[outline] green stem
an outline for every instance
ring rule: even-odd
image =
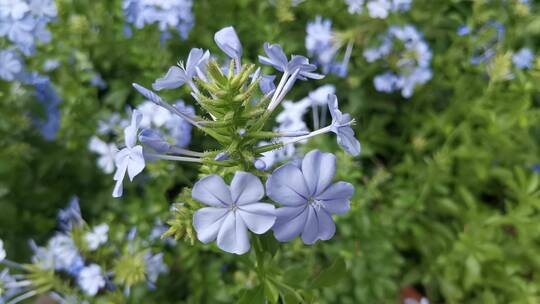
[[[255,251],[257,264],[256,262],[256,270],[258,274],[261,283],[265,281],[266,279],[265,271],[264,266],[264,253],[261,248],[259,243],[259,239],[255,238],[253,245]]]

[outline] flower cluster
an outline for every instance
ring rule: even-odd
[[[51,34],[47,29],[47,25],[56,18],[57,12],[54,0],[0,0],[0,36],[8,40],[13,45],[5,49],[0,49],[0,79],[7,81],[17,81],[27,85],[34,86],[36,98],[43,108],[44,115],[36,115],[32,118],[46,140],[54,139],[60,123],[60,114],[58,106],[61,102],[48,77],[26,70],[23,56],[30,56],[34,54],[38,42],[49,43],[51,39]]]
[[[33,55],[37,42],[48,43],[51,39],[51,34],[47,29],[48,23],[55,19],[57,15],[56,7],[53,0],[0,0],[0,37],[5,37],[15,45],[15,47],[26,55]]]
[[[308,22],[306,30],[307,34],[305,43],[308,54],[321,69],[324,74],[333,73],[340,77],[346,77],[347,73],[347,69],[352,51],[353,45],[352,41],[348,42],[341,62],[336,58],[340,50],[345,43],[332,29],[332,24],[330,19],[323,19],[319,16],[312,22]]]
[[[135,240],[135,233],[131,233],[121,242],[109,239],[109,226],[105,223],[92,227],[88,227],[81,215],[77,197],[70,201],[67,208],[60,210],[58,214],[58,230],[54,236],[48,240],[47,245],[42,247],[30,240],[30,245],[34,253],[30,264],[19,264],[7,259],[0,240],[0,262],[8,267],[0,274],[0,291],[0,302],[17,303],[34,296],[47,293],[61,303],[68,303],[67,298],[80,303],[84,299],[95,297],[100,292],[112,292],[119,287],[128,288],[135,284],[146,282],[149,287],[153,287],[159,275],[168,271],[167,267],[163,262],[163,253],[153,254],[148,248],[148,241]],[[123,242],[129,243],[126,252],[121,252]],[[66,288],[72,284],[76,284],[76,289]],[[9,270],[17,274],[10,275]],[[138,270],[137,265],[143,265]]]
[[[390,13],[395,12],[402,12],[407,11],[411,8],[412,0],[345,0],[348,7],[348,12],[351,14],[361,14],[364,10],[364,6],[367,7],[367,10],[370,17],[375,18],[379,18],[384,19],[388,17]]]
[[[322,75],[315,73],[316,67],[304,56],[292,55],[289,60],[280,45],[264,43],[265,55],[258,58],[262,64],[271,66],[282,74],[277,85],[272,82],[277,76],[262,75],[261,68],[242,63],[243,48],[233,27],[226,27],[215,34],[215,43],[231,59],[228,68],[223,69],[209,53],[201,49],[192,49],[186,62],[170,68],[166,74],[152,84],[153,90],[175,89],[186,84],[197,104],[207,113],[206,117],[187,112],[166,102],[154,92],[139,85],[133,85],[144,97],[186,121],[218,142],[222,148],[203,152],[174,149],[162,138],[138,130],[145,117],[140,111],[134,111],[131,123],[125,129],[125,148],[117,154],[114,180],[118,181],[112,196],[120,196],[121,182],[127,172],[131,179],[143,170],[146,160],[168,160],[201,163],[208,175],[199,180],[192,189],[188,204],[177,208],[192,208],[192,223],[199,240],[206,243],[216,240],[218,247],[225,251],[242,255],[250,249],[249,233],[262,234],[272,229],[277,240],[286,242],[300,235],[306,244],[312,244],[319,240],[328,240],[334,235],[335,226],[331,215],[347,212],[354,189],[351,184],[343,182],[331,183],[337,168],[335,155],[314,150],[304,157],[299,166],[289,163],[277,168],[271,175],[265,172],[272,164],[266,163],[264,153],[279,150],[321,134],[332,133],[337,134],[337,143],[348,153],[356,157],[360,152],[360,145],[351,126],[354,122],[350,115],[340,112],[333,88],[325,87],[313,93],[297,107],[293,102],[288,103],[290,108],[296,107],[295,113],[290,113],[284,98],[298,80],[321,79]],[[319,129],[319,122],[326,123],[324,116],[314,111],[314,130],[310,132],[301,120],[308,106],[318,109],[320,105],[330,113],[331,123]],[[272,131],[263,131],[265,125],[281,103],[287,109],[277,117],[280,126]],[[264,200],[265,192],[279,207]],[[207,206],[200,209],[200,203]],[[137,136],[141,144],[137,145]],[[262,184],[266,178],[266,187]],[[261,144],[266,139],[270,142]]]
[[[475,30],[468,26],[464,25],[458,28],[457,32],[459,36],[470,36],[474,43],[477,47],[474,51],[472,56],[470,59],[470,64],[477,65],[490,62],[495,55],[498,45],[503,41],[505,33],[505,28],[503,24],[497,21],[489,21],[479,29]]]
[[[135,111],[137,116],[141,117],[137,127],[142,129],[139,135],[140,140],[159,151],[172,150],[181,150],[189,144],[191,140],[192,125],[182,118],[155,104],[150,101],[145,101],[139,105]],[[115,143],[108,143],[97,136],[93,136],[90,140],[88,146],[90,150],[98,155],[97,165],[106,173],[109,174],[113,172],[115,167],[115,159],[117,155],[118,149]],[[114,113],[106,120],[100,121],[98,125],[98,135],[104,138],[113,136],[117,136],[120,130],[130,125],[129,119],[124,118],[118,113]],[[190,115],[194,114],[194,107],[187,105],[181,100],[177,100],[174,105],[175,108]]]
[[[126,22],[141,30],[145,25],[152,24],[157,24],[161,32],[167,37],[174,31],[178,32],[181,38],[186,39],[194,23],[194,18],[192,12],[193,0],[123,0],[122,7],[124,11]],[[126,26],[127,33],[131,33],[130,27]]]
[[[432,55],[430,48],[416,28],[410,25],[400,27],[396,26],[390,27],[386,34],[381,39],[380,45],[376,47],[365,49],[363,55],[369,63],[384,59],[390,70],[375,77],[373,82],[377,91],[390,93],[391,92],[400,91],[402,96],[410,99],[416,86],[424,84],[432,78],[432,72],[430,66]]]

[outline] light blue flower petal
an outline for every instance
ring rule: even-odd
[[[262,234],[269,230],[274,224],[276,220],[276,213],[275,208],[273,205],[265,203],[255,203],[243,205],[238,209],[238,213],[244,221],[248,228],[253,232],[257,234]]]
[[[250,245],[247,228],[242,218],[233,212],[229,212],[224,221],[218,233],[217,240],[217,244],[219,248],[227,252],[236,254],[240,255],[245,253],[249,251]]]
[[[302,162],[302,172],[310,194],[313,196],[323,191],[331,184],[336,172],[336,157],[330,153],[322,153],[318,150],[313,150],[306,154]]]
[[[217,175],[213,174],[205,177],[198,181],[194,186],[192,192],[192,198],[209,206],[218,207],[226,207],[232,205],[232,200],[229,188],[221,177]]]
[[[204,243],[208,243],[216,239],[219,231],[229,211],[225,208],[205,207],[207,208],[202,208],[196,211],[193,216],[193,227],[197,233],[197,237],[200,241]]]
[[[300,206],[306,204],[309,196],[309,192],[303,175],[299,168],[291,164],[286,164],[276,169],[268,179],[266,185],[267,195],[273,200],[285,206]]]
[[[301,234],[305,226],[309,211],[307,206],[303,205],[304,206],[292,207],[286,207],[278,208],[276,211],[277,218],[273,228],[274,235],[277,240],[281,242],[286,242],[291,240]]]
[[[247,172],[237,171],[235,174],[230,186],[231,192],[232,201],[239,205],[250,204],[258,201],[263,198],[264,194],[264,188],[259,178],[252,174]]]
[[[237,34],[232,26],[228,26],[230,27],[226,27],[215,33],[214,39],[219,48],[229,56],[230,58],[238,60],[242,54],[242,46]]]
[[[164,89],[174,89],[179,87],[183,85],[188,79],[185,72],[177,66],[172,66],[168,71],[166,75],[158,79],[152,84],[152,88],[157,91]]]

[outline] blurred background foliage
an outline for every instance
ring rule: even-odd
[[[346,79],[330,76],[320,81],[300,84],[289,98],[297,100],[321,84],[333,83],[343,106],[357,119],[355,130],[363,146],[363,154],[354,160],[339,152],[338,178],[355,184],[356,189],[351,212],[337,219],[337,234],[332,240],[307,247],[297,241],[284,245],[284,250],[275,260],[292,283],[305,274],[313,274],[342,258],[347,271],[328,274],[334,279],[317,285],[315,303],[396,303],[405,288],[412,288],[435,303],[539,303],[540,295],[540,179],[534,165],[538,162],[540,127],[540,60],[529,71],[511,68],[511,54],[524,46],[538,50],[540,34],[540,6],[523,7],[520,1],[414,0],[411,11],[381,19],[349,14],[344,0],[307,0],[294,7],[288,0],[265,1],[257,0],[194,0],[195,24],[186,41],[176,37],[161,43],[159,30],[153,25],[134,31],[131,38],[125,36],[121,1],[57,0],[58,18],[50,27],[54,38],[50,44],[39,46],[36,55],[26,60],[28,67],[38,71],[47,59],[59,59],[60,67],[48,74],[61,99],[61,128],[55,141],[44,141],[34,127],[27,113],[38,111],[31,89],[19,83],[0,81],[0,236],[13,259],[23,260],[31,254],[26,239],[44,240],[54,232],[57,210],[76,194],[88,222],[110,221],[121,227],[137,226],[141,231],[148,231],[156,218],[167,219],[169,208],[184,186],[191,186],[196,179],[198,166],[155,163],[148,167],[151,177],[128,186],[129,194],[120,199],[111,199],[112,179],[97,169],[95,156],[87,149],[88,140],[96,131],[98,120],[142,101],[131,88],[132,81],[148,85],[175,62],[186,57],[191,47],[202,47],[218,53],[213,41],[213,32],[233,24],[243,42],[245,57],[255,61],[265,41],[281,44],[287,53],[305,54],[306,23],[319,16],[333,20],[333,30],[353,35],[355,44]],[[240,259],[206,245],[181,242],[165,251],[172,274],[158,281],[158,289],[146,300],[133,293],[131,303],[231,303],[242,297],[245,288],[254,286],[253,277]],[[413,97],[405,100],[398,94],[379,93],[373,88],[372,79],[382,69],[379,63],[367,63],[361,53],[382,32],[394,24],[414,24],[424,36],[433,52],[433,77],[426,85],[416,88]],[[479,46],[476,38],[455,33],[462,24],[476,29],[491,21],[498,21],[505,26],[505,38],[496,45],[496,55],[491,62],[474,66],[468,60]],[[310,142],[304,149],[338,150],[333,138],[329,137]],[[99,73],[108,86],[102,90],[89,84],[94,74]],[[197,151],[206,146],[206,138],[196,134],[191,145]],[[308,291],[314,286],[297,286]],[[182,97],[189,101],[187,90]]]

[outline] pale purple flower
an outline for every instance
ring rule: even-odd
[[[181,62],[178,66],[172,66],[168,71],[166,75],[156,80],[152,85],[153,89],[158,91],[164,89],[174,89],[179,87],[186,83],[190,83],[197,74],[197,68],[204,72],[207,62],[210,56],[209,52],[202,49],[193,48],[189,54],[185,64]]]
[[[153,129],[143,129],[139,134],[139,141],[146,146],[147,146],[159,153],[164,153],[168,151],[172,146],[164,139],[162,134],[158,131]]]
[[[530,48],[522,48],[512,56],[512,61],[515,66],[520,69],[531,69],[533,65],[534,55],[534,54]]]
[[[383,92],[390,93],[395,91],[397,87],[397,82],[399,78],[399,77],[394,74],[390,72],[388,72],[375,76],[373,82],[376,90],[380,92]]]
[[[151,288],[155,288],[155,284],[160,274],[168,272],[168,267],[163,261],[163,253],[153,254],[149,252],[144,255],[145,267],[145,272],[148,283]]]
[[[30,10],[33,15],[37,17],[43,17],[52,19],[56,17],[57,15],[57,9],[54,0],[30,0]]]
[[[338,101],[336,95],[328,95],[328,105],[332,118],[331,131],[337,134],[337,143],[348,153],[353,156],[359,155],[361,150],[360,142],[355,138],[354,132],[350,125],[355,121],[346,113],[344,114],[339,110],[338,105]]]
[[[26,2],[21,0],[0,0],[0,17],[5,18],[12,18],[15,20],[21,19],[30,8]]]
[[[170,111],[150,101],[145,101],[136,108],[142,115],[140,126],[142,128],[160,127],[164,126],[166,122],[170,119],[172,115]]]
[[[364,1],[365,0],[345,0],[345,1],[348,6],[348,12],[351,14],[359,14],[363,11]]]
[[[132,120],[130,125],[124,130],[125,142],[126,147],[118,152],[115,157],[115,163],[117,170],[113,178],[116,182],[113,192],[113,197],[120,197],[123,191],[122,186],[123,180],[127,171],[131,182],[136,175],[138,175],[144,169],[145,163],[142,146],[136,145],[137,139],[137,134],[141,119],[141,113],[135,110],[132,115]]]
[[[267,95],[274,91],[276,88],[274,81],[276,77],[275,75],[263,75],[260,80],[259,85],[260,88],[263,94]]]
[[[392,7],[390,0],[373,0],[368,2],[367,6],[370,17],[375,18],[379,18],[383,19],[387,18]]]
[[[56,270],[61,270],[68,271],[73,268],[73,266],[77,264],[81,257],[75,243],[72,238],[64,234],[57,234],[48,241],[47,248],[50,252],[54,260],[54,266]]]
[[[4,50],[0,51],[0,78],[7,81],[12,81],[16,79],[17,75],[21,72],[23,68],[23,64],[20,58],[15,51],[7,49],[9,50]]]
[[[235,60],[239,63],[240,59],[242,55],[242,46],[240,41],[235,30],[231,25],[222,29],[215,33],[214,39],[219,48],[224,52],[231,58]]]
[[[249,251],[250,245],[248,230],[258,234],[265,233],[273,226],[276,218],[274,206],[260,201],[264,196],[264,188],[259,178],[250,173],[237,171],[234,176],[230,186],[226,185],[222,177],[214,174],[204,177],[195,184],[192,191],[192,198],[210,207],[202,208],[196,211],[193,217],[193,225],[197,233],[197,238],[205,244],[217,239],[217,244],[220,249],[230,253],[243,254]]]
[[[115,167],[115,157],[118,149],[114,143],[106,143],[94,135],[90,140],[88,146],[89,150],[99,155],[97,162],[98,167],[102,169],[104,173],[109,174],[113,172]]]
[[[77,279],[78,284],[80,288],[84,291],[84,293],[90,296],[95,296],[100,289],[106,286],[106,281],[103,274],[100,266],[96,264],[92,264],[86,267],[81,270]]]
[[[84,240],[85,240],[89,250],[92,251],[96,250],[99,246],[104,244],[106,243],[108,239],[108,235],[109,227],[106,223],[104,223],[95,227],[89,232],[87,232],[84,236]]]
[[[298,70],[298,79],[305,80],[308,78],[317,79],[322,79],[324,76],[313,72],[316,70],[316,66],[308,63],[310,62],[306,57],[292,54],[290,62],[287,58],[282,48],[277,44],[264,43],[264,49],[267,56],[263,56],[259,55],[259,60],[262,64],[271,65],[280,72],[286,72],[290,75],[294,73]]]
[[[300,235],[304,243],[313,244],[318,240],[328,240],[334,236],[336,227],[331,215],[346,213],[350,208],[350,202],[354,189],[350,183],[342,182],[332,183],[336,170],[336,160],[334,155],[330,153],[323,153],[317,150],[307,153],[302,162],[300,167],[289,163],[277,168],[267,180],[266,186],[268,197],[284,206],[276,210],[277,219],[273,228],[276,239],[282,242],[289,241]]]
[[[61,230],[66,232],[71,230],[75,227],[80,227],[84,221],[83,221],[79,204],[79,199],[77,196],[73,196],[70,200],[68,206],[64,209],[59,209],[57,216],[58,225]]]

